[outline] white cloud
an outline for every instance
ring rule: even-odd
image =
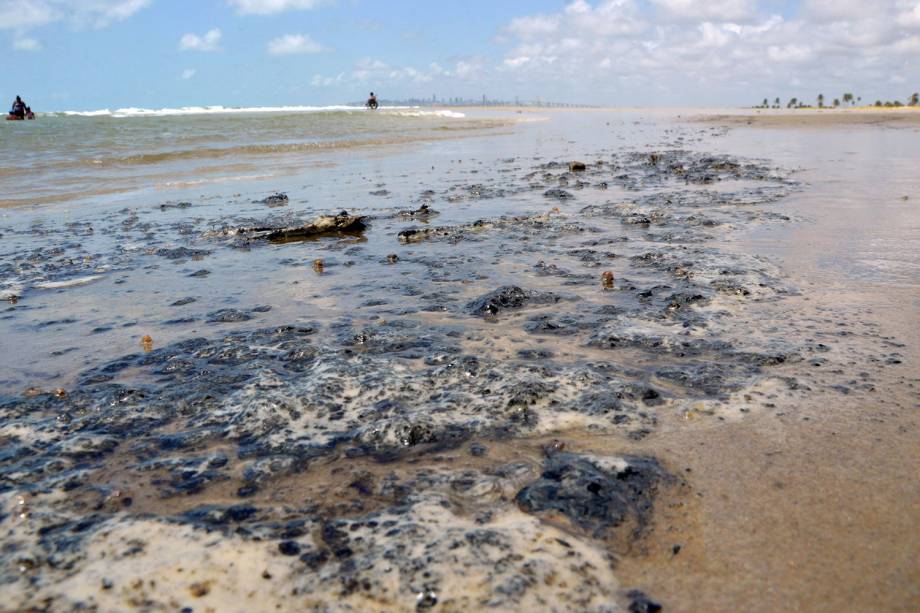
[[[311,54],[321,53],[328,50],[325,46],[313,40],[309,35],[293,34],[288,34],[271,40],[268,44],[267,49],[268,53],[272,55]]]
[[[193,78],[197,72],[196,69],[190,68],[186,68],[181,74],[181,78],[184,80],[188,80]]]
[[[348,75],[345,73],[340,73],[334,77],[325,77],[319,74],[314,75],[311,81],[311,85],[315,87],[329,87],[342,84],[348,82]]]
[[[708,22],[704,22],[698,27],[701,35],[700,46],[705,47],[726,47],[732,40],[733,36],[738,34],[729,28]]]
[[[901,55],[910,55],[914,56],[914,60],[919,53],[920,55],[920,36],[911,36],[913,37],[903,39],[894,44],[891,50],[895,53]],[[915,69],[913,74],[914,82],[920,81],[917,77],[916,72],[916,61],[914,61],[913,65]]]
[[[77,27],[105,27],[115,22],[125,20],[151,4],[152,0],[0,0],[0,29],[23,31],[60,21],[65,21]]]
[[[418,85],[430,83],[438,79],[456,79],[465,81],[478,82],[483,75],[486,69],[484,60],[478,56],[457,61],[452,68],[443,66],[437,63],[430,63],[426,68],[418,68],[410,66],[394,67],[378,59],[366,58],[358,61],[353,70],[339,73],[335,76],[314,75],[310,83],[315,87],[353,86],[383,83],[391,87],[401,84],[408,85]]]
[[[899,25],[909,28],[920,28],[920,2],[917,2],[913,7],[906,6],[902,12],[898,15],[898,21]]]
[[[103,0],[96,1],[90,0],[82,3],[88,8],[97,12],[97,24],[102,25],[114,21],[119,21],[127,19],[137,12],[150,5],[151,0],[125,0],[113,2],[107,2]]]
[[[452,74],[456,79],[471,81],[477,81],[482,79],[487,69],[487,64],[484,58],[478,57],[474,57],[456,61]]]
[[[289,10],[304,10],[313,9],[326,1],[324,0],[227,0],[228,4],[237,8],[240,13],[245,14],[269,15]]]
[[[650,25],[642,15],[636,0],[604,0],[593,6],[584,0],[577,0],[567,6],[560,18],[564,20],[564,24],[560,29],[563,36],[573,37],[573,30],[582,33],[597,36],[632,36],[640,34],[648,29]]]
[[[508,58],[504,60],[504,65],[510,68],[517,68],[522,66],[531,61],[531,58],[528,56],[520,56],[512,58]]]
[[[59,12],[49,5],[45,3],[18,2],[14,0],[0,0],[0,29],[26,29],[47,24],[60,18]]]
[[[192,51],[211,52],[219,50],[222,33],[220,29],[215,28],[200,36],[193,33],[188,33],[182,36],[179,43],[179,49],[185,51]]]
[[[12,45],[12,49],[20,51],[40,51],[42,47],[41,43],[37,40],[33,38],[24,37],[22,38],[15,38]]]
[[[339,78],[343,81],[365,83],[371,81],[380,82],[386,80],[395,80],[404,75],[399,69],[395,69],[378,59],[364,58],[357,63],[354,70],[344,75],[339,75]]]
[[[752,0],[648,0],[659,10],[659,15],[668,18],[689,21],[709,20],[718,21],[746,21],[754,19],[758,14],[756,3]]]
[[[560,20],[558,16],[551,16],[538,15],[531,17],[521,17],[513,19],[507,29],[511,34],[526,38],[553,33],[557,31],[559,27]]]
[[[801,7],[802,14],[812,22],[846,21],[870,17],[879,13],[882,6],[876,5],[889,3],[884,0],[877,2],[862,0],[803,0]]]
[[[829,93],[835,90],[861,90],[866,96],[887,95],[891,74],[902,74],[909,82],[920,83],[920,62],[905,59],[920,50],[920,5],[919,0],[803,0],[800,7],[786,1],[787,16],[773,14],[781,4],[773,0],[637,0],[573,0],[554,13],[516,16],[501,32],[506,51],[492,66],[490,82],[495,88],[515,93],[540,92],[544,98],[648,103],[669,95],[668,104],[727,100],[757,102],[757,91],[769,97]]]
[[[787,44],[780,46],[771,46],[767,48],[768,57],[772,60],[778,63],[799,63],[806,62],[814,58],[814,52],[810,47],[806,45]]]

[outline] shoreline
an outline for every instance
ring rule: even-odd
[[[130,122],[113,127],[109,118],[80,120],[77,127],[68,126],[66,119],[53,125],[39,125],[25,135],[40,140],[24,143],[27,156],[36,158],[28,174],[5,170],[0,175],[0,210],[36,209],[109,199],[127,206],[151,198],[150,190],[171,192],[173,198],[186,199],[197,196],[196,181],[203,177],[216,183],[260,176],[264,182],[280,182],[287,175],[306,172],[319,161],[347,157],[354,151],[369,159],[384,152],[397,155],[407,148],[507,134],[523,120],[511,116],[468,118],[445,117],[385,116],[364,126],[366,132],[349,132],[349,124],[328,125],[307,113],[275,116],[267,113],[250,116],[228,114],[224,123],[211,115],[181,118],[194,132],[188,139],[178,138],[175,145],[166,145],[159,139],[139,148],[119,134],[121,129],[160,132],[164,118],[147,116],[114,121]],[[81,137],[67,151],[40,154],[27,148],[48,137],[73,138],[72,129]],[[349,119],[358,128],[367,118],[356,116]],[[258,128],[263,131],[254,140],[249,130]],[[198,129],[193,125],[197,118],[203,122]],[[190,189],[181,189],[183,182],[189,182]]]
[[[146,202],[119,210],[71,211],[63,220],[20,209],[7,211],[5,270],[17,272],[24,289],[6,311],[6,337],[33,353],[15,356],[18,381],[0,401],[4,479],[16,486],[0,495],[10,553],[0,568],[0,592],[25,608],[41,599],[113,607],[133,599],[170,606],[242,606],[251,600],[311,606],[334,601],[369,610],[427,605],[533,607],[550,602],[582,610],[658,601],[668,610],[896,608],[917,598],[916,517],[917,373],[920,344],[904,279],[920,257],[884,260],[888,237],[910,253],[917,184],[911,177],[910,135],[894,132],[880,144],[862,132],[838,131],[833,149],[766,130],[723,130],[657,116],[638,125],[627,114],[602,126],[595,113],[563,112],[551,123],[520,124],[516,138],[449,142],[419,150],[311,169],[281,185],[283,197],[251,184],[235,195],[207,194],[179,203]],[[302,224],[344,208],[367,222],[364,230],[286,244],[250,239],[239,228]],[[894,178],[879,187],[874,160]],[[577,503],[563,505],[546,493],[558,490]]]
[[[693,116],[694,121],[712,123],[730,127],[745,126],[786,128],[811,128],[857,126],[920,126],[920,107],[903,107],[899,109],[870,107],[856,107],[847,109],[746,109],[733,113],[720,113],[716,112]]]

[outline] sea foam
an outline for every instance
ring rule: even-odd
[[[59,114],[67,116],[124,118],[145,117],[160,117],[218,114],[301,113],[348,112],[366,112],[364,107],[344,105],[322,106],[276,106],[254,107],[227,107],[216,105],[214,106],[196,106],[173,108],[150,109],[133,107],[121,108],[115,110],[105,109],[89,111],[64,111]],[[422,110],[417,107],[395,106],[379,109],[383,114],[410,117],[426,117],[465,118],[463,113],[447,110]]]

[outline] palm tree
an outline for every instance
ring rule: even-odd
[[[836,98],[835,98],[833,102],[833,107],[837,108],[838,107],[840,106],[840,100]]]
[[[844,104],[851,103],[853,102],[854,98],[853,94],[851,93],[844,93],[842,98],[844,103]]]
[[[797,98],[793,97],[794,98],[791,98],[787,106],[787,108],[793,108],[796,106],[797,102]]]
[[[824,96],[823,94],[819,94],[817,98],[819,108],[823,108],[824,106]]]
[[[767,98],[763,99],[762,108],[766,108],[765,109],[769,107],[769,102]]]
[[[920,93],[913,93],[909,98],[909,103],[908,101],[909,106],[916,106],[920,105]]]
[[[780,106],[781,102],[779,97],[776,97],[774,101],[775,108],[780,108]]]

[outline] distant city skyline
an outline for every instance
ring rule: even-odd
[[[833,98],[843,92],[857,92],[866,100],[906,100],[920,85],[920,0],[599,0],[507,0],[501,3],[472,0],[462,3],[383,3],[361,0],[167,0],[0,0],[0,46],[7,53],[0,88],[3,105],[19,93],[38,110],[87,110],[128,107],[328,105],[363,99],[371,89],[385,99],[429,99],[433,93],[447,99],[541,100],[569,104],[628,106],[753,106],[765,98],[800,99],[814,105],[819,91]]]

